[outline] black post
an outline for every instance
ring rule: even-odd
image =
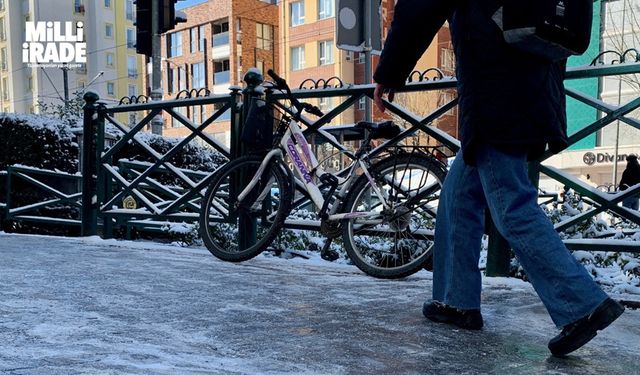
[[[97,103],[99,99],[98,94],[92,91],[87,91],[82,98],[85,100],[83,126],[82,169],[82,213],[81,236],[91,236],[97,234],[97,161],[96,159],[98,122]]]
[[[511,248],[509,244],[499,232],[494,224],[488,209],[486,212],[485,221],[489,238],[488,245],[486,267],[486,276],[508,276],[510,270]]]
[[[242,126],[248,117],[251,106],[253,101],[262,95],[258,88],[264,80],[262,74],[255,70],[251,70],[243,76],[247,86],[243,91],[243,101],[241,121],[236,136],[238,139],[242,131]],[[240,249],[246,249],[256,243],[257,226],[256,219],[248,215],[241,214],[238,218],[238,232],[239,236],[238,241]],[[248,171],[247,175],[240,176],[240,181],[234,184],[234,196],[242,190],[242,187],[247,186],[256,171]],[[247,155],[248,151],[245,146],[238,142],[239,150],[239,156]]]

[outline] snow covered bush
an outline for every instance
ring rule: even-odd
[[[196,245],[201,247],[202,242],[199,231],[199,223],[192,224],[190,223],[181,223],[167,222],[162,226],[161,230],[168,235],[171,242],[183,247],[187,247]]]
[[[78,146],[74,140],[74,136],[69,130],[68,124],[58,118],[36,115],[0,113],[0,170],[5,170],[8,166],[17,164],[52,170],[58,170],[70,173],[78,172]]]

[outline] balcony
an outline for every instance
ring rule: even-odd
[[[221,71],[219,72],[215,72],[213,76],[214,83],[213,88],[213,93],[218,94],[228,94],[229,87],[230,83],[230,71]]]
[[[138,73],[137,69],[128,69],[128,77],[131,78],[136,78],[138,77]]]
[[[224,33],[212,34],[212,59],[223,59],[229,57],[230,55],[229,32],[222,32]]]

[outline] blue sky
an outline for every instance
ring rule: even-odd
[[[176,9],[180,9],[194,5],[206,2],[208,0],[187,0],[183,1],[181,0],[176,3]]]

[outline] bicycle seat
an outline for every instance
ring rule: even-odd
[[[390,120],[378,123],[364,121],[358,122],[355,126],[355,128],[368,130],[370,133],[370,138],[373,139],[382,139],[380,138],[389,139],[393,138],[401,133],[401,128]]]

